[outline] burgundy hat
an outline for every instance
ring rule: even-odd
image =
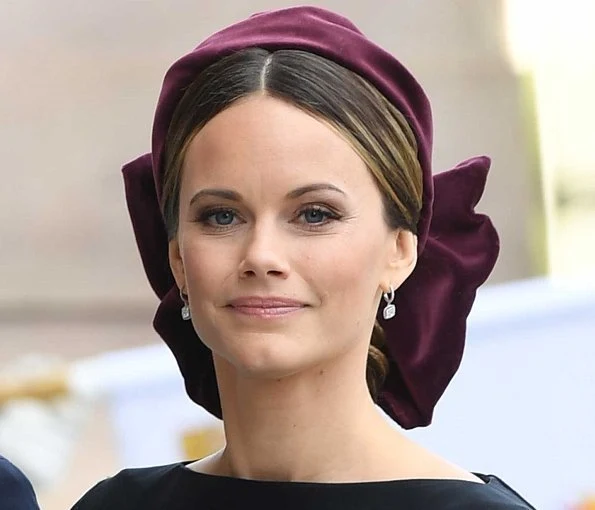
[[[386,334],[386,349],[390,365],[388,376],[380,392],[378,404],[404,428],[429,425],[434,408],[459,366],[465,342],[466,323],[477,289],[488,277],[497,259],[499,248],[498,236],[489,218],[473,211],[484,190],[490,161],[486,156],[465,161],[452,170],[433,176],[431,168],[432,124],[430,104],[423,90],[407,69],[390,54],[369,40],[346,18],[317,7],[294,7],[255,15],[212,35],[191,52],[174,63],[165,76],[154,120],[151,152],[125,165],[123,169],[128,207],[144,267],[152,288],[161,300],[154,321],[154,327],[173,352],[184,378],[190,398],[216,416],[222,417],[211,352],[199,339],[190,321],[183,321],[180,314],[182,303],[168,261],[168,241],[160,206],[164,170],[163,163],[165,138],[174,111],[185,89],[205,67],[224,56],[249,47],[259,47],[272,51],[280,49],[300,49],[323,56],[355,72],[376,86],[407,119],[416,136],[419,159],[423,173],[423,205],[418,226],[418,261],[415,270],[396,294],[397,316],[387,322],[378,316]]]

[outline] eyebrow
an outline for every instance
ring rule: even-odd
[[[220,198],[232,201],[242,201],[242,196],[238,193],[230,189],[218,188],[209,188],[200,190],[194,195],[190,201],[190,206],[202,198],[208,196]],[[324,190],[331,191],[344,195],[346,194],[339,188],[329,183],[314,183],[300,187],[288,193],[286,198],[291,199],[295,199],[311,192]]]
[[[292,191],[287,194],[287,198],[294,199],[299,197],[307,193],[317,191],[324,190],[328,190],[336,192],[340,194],[345,195],[345,193],[339,188],[329,183],[315,183],[307,185],[298,188]]]
[[[190,201],[191,206],[202,198],[207,196],[211,196],[228,200],[233,201],[241,201],[241,195],[233,190],[225,189],[209,188],[200,190],[194,195]]]

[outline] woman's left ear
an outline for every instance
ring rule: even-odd
[[[395,231],[390,242],[388,253],[387,268],[387,281],[396,289],[408,278],[415,268],[417,260],[417,247],[418,243],[417,236],[410,231],[400,229]]]

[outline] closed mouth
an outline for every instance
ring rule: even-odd
[[[250,308],[298,308],[308,306],[303,302],[289,298],[279,297],[248,296],[235,299],[229,302],[229,306],[236,308],[241,308],[245,307]]]
[[[250,296],[236,299],[231,301],[228,307],[241,314],[250,316],[261,317],[276,317],[286,315],[300,310],[307,307],[305,303],[292,299],[281,297],[272,297]]]

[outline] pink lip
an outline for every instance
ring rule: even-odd
[[[265,318],[272,318],[285,315],[300,310],[307,306],[305,303],[291,299],[280,297],[247,296],[235,299],[230,302],[230,307],[235,311],[244,315]]]
[[[279,297],[246,296],[232,300],[229,304],[233,307],[265,308],[297,308],[306,306],[305,303],[295,300],[287,298]]]

